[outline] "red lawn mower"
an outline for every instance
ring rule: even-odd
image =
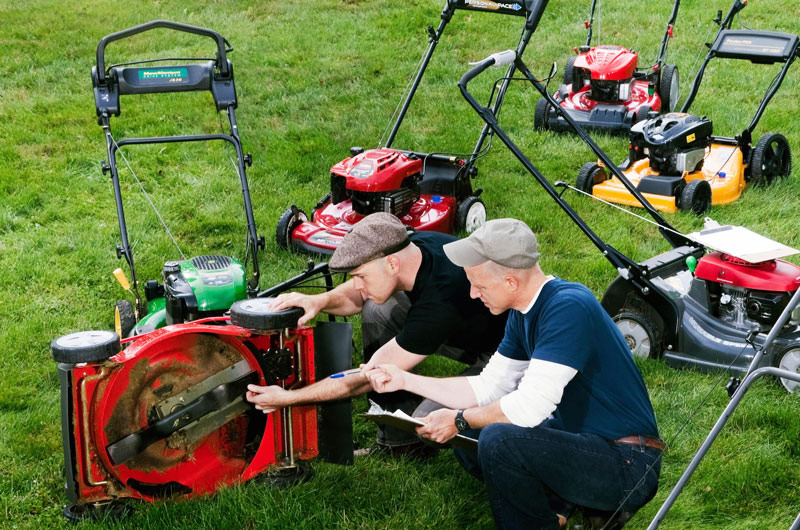
[[[547,2],[543,0],[520,0],[504,3],[481,0],[447,0],[437,29],[428,26],[429,44],[385,145],[375,149],[351,148],[350,156],[331,168],[331,190],[313,207],[311,218],[294,205],[282,214],[276,227],[276,240],[279,246],[312,253],[332,254],[351,227],[367,215],[378,211],[393,213],[405,224],[417,230],[430,230],[448,233],[459,231],[472,232],[486,221],[486,208],[479,197],[482,190],[472,190],[471,179],[477,176],[475,162],[489,150],[484,144],[491,131],[485,126],[472,153],[465,158],[441,153],[424,153],[393,148],[392,144],[428,64],[445,29],[456,10],[480,11],[525,17],[525,23],[516,51],[521,55],[538,24]],[[492,109],[498,114],[514,69],[512,64],[499,88]]]
[[[226,486],[261,476],[279,484],[308,479],[311,469],[302,462],[320,455],[332,462],[352,463],[352,419],[349,401],[328,406],[300,406],[265,415],[244,400],[248,383],[296,388],[351,366],[352,323],[321,322],[315,329],[295,326],[303,310],[270,311],[271,297],[287,288],[305,286],[324,275],[326,289],[334,285],[325,263],[265,291],[258,292],[257,238],[244,170],[244,161],[235,120],[236,96],[227,40],[213,30],[165,21],[154,21],[106,36],[100,41],[93,76],[98,118],[105,130],[123,243],[118,252],[134,268],[122,209],[119,181],[113,156],[119,147],[130,144],[223,140],[235,145],[248,223],[248,244],[255,274],[246,282],[243,265],[238,267],[238,276],[218,266],[222,256],[203,256],[184,262],[167,262],[164,286],[147,282],[148,305],[161,300],[157,325],[140,325],[127,339],[112,331],[83,331],[62,336],[50,343],[61,386],[61,415],[68,504],[63,514],[71,520],[121,515],[128,509],[121,499],[156,500],[204,495]],[[188,91],[211,90],[218,111],[227,111],[232,134],[136,138],[115,141],[110,133],[109,117],[119,114],[119,95]],[[104,67],[106,44],[158,27],[212,38],[217,46],[217,60],[169,59],[169,67],[141,66],[157,59]],[[236,284],[240,287],[237,297],[193,295]],[[210,298],[220,301],[216,307],[199,306]],[[200,271],[184,274],[190,265]]]
[[[590,18],[585,23],[588,32],[586,44],[575,50],[578,54],[567,61],[564,71],[564,83],[553,96],[554,101],[585,129],[599,130],[614,134],[627,134],[634,123],[647,118],[651,112],[660,113],[670,112],[676,107],[679,94],[679,76],[677,66],[665,63],[669,40],[672,36],[680,1],[675,0],[655,64],[647,69],[639,68],[639,53],[617,45],[591,46],[595,11],[597,0],[592,0]],[[572,128],[552,107],[546,98],[542,98],[535,104],[534,125],[536,129],[560,132],[571,132]]]

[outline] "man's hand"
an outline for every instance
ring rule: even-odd
[[[394,365],[390,364],[382,364],[379,366],[373,366],[362,364],[360,367],[365,374],[373,389],[378,393],[392,392],[404,389],[405,381],[404,377],[406,372]]]
[[[320,295],[310,295],[294,292],[281,294],[272,302],[271,311],[278,311],[286,309],[290,307],[300,307],[305,311],[303,316],[298,319],[298,326],[302,326],[307,322],[315,317],[325,306],[325,299]]]
[[[426,424],[417,428],[416,432],[421,436],[438,443],[446,443],[459,433],[455,425],[455,419],[457,411],[450,409],[440,409],[432,412],[427,416],[419,419]]]
[[[249,384],[246,396],[247,401],[255,404],[255,408],[262,411],[266,414],[292,404],[289,399],[289,392],[278,386],[261,386]]]

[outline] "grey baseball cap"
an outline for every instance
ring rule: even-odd
[[[406,247],[410,243],[407,229],[397,217],[389,213],[379,212],[368,215],[354,225],[351,231],[345,235],[342,242],[335,251],[329,263],[330,270],[334,272],[348,272],[372,260],[392,254]]]
[[[443,250],[452,263],[462,267],[473,267],[491,261],[510,268],[519,269],[527,269],[533,267],[538,261],[540,254],[537,250],[538,246],[536,237],[532,230],[523,222],[515,219],[506,218],[488,221],[466,238],[444,245]]]

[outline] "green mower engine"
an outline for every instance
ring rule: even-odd
[[[150,332],[166,325],[178,324],[209,317],[220,316],[228,310],[234,302],[247,298],[246,274],[244,265],[233,258],[217,255],[202,255],[183,261],[167,261],[163,269],[163,284],[151,279],[145,283],[146,310],[137,323],[131,307],[129,311],[120,311],[120,303],[117,304],[117,312],[120,329],[123,337],[138,335]],[[130,314],[126,319],[122,313]]]

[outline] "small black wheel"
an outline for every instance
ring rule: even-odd
[[[649,114],[652,110],[650,106],[646,105],[642,105],[636,111],[634,119],[634,123],[645,120],[649,119]]]
[[[677,65],[667,64],[662,67],[660,76],[659,89],[659,95],[661,102],[661,114],[674,111],[677,106],[680,91],[679,76]]]
[[[544,98],[540,98],[536,103],[534,115],[534,126],[535,130],[549,130],[549,122],[548,124],[550,106],[548,101]]]
[[[276,242],[280,247],[287,248],[291,248],[292,231],[301,223],[308,220],[306,213],[302,210],[292,206],[283,213],[279,219],[276,229]]]
[[[116,332],[120,338],[127,338],[134,328],[136,324],[136,319],[134,309],[132,303],[126,300],[119,300],[115,303],[114,318],[114,327]]]
[[[776,366],[781,369],[794,373],[800,374],[800,347],[796,347],[787,350],[780,354],[776,363]],[[790,393],[796,393],[800,387],[800,383],[790,379],[781,377],[779,380],[782,386]]]
[[[712,193],[710,185],[706,180],[700,179],[696,179],[687,183],[680,195],[679,207],[682,211],[691,212],[698,216],[710,210],[712,201]]]
[[[623,312],[616,315],[613,319],[624,338],[633,356],[643,358],[655,358],[659,356],[660,352],[657,344],[653,327],[644,316],[636,313],[627,312]]]
[[[599,184],[608,179],[606,171],[595,162],[587,162],[580,168],[576,181],[576,187],[580,190],[588,194],[592,194],[592,191],[595,184]]]
[[[96,521],[103,520],[118,520],[128,517],[133,511],[129,505],[116,501],[112,501],[105,503],[94,503],[79,505],[67,505],[63,507],[62,513],[70,522],[77,523],[86,520],[92,520]]]
[[[567,61],[564,68],[563,79],[565,85],[572,85],[574,81],[574,64],[577,56],[571,56]],[[576,92],[578,87],[572,87],[572,92]]]
[[[265,482],[277,488],[282,488],[295,485],[306,482],[313,477],[313,470],[309,464],[299,460],[294,466],[282,466],[269,469],[255,477],[255,480]]]
[[[457,231],[469,234],[484,225],[486,221],[486,206],[480,198],[473,196],[467,196],[458,206],[456,213],[455,226]]]
[[[250,329],[266,331],[297,327],[298,320],[305,314],[304,308],[294,307],[279,311],[271,311],[271,305],[275,298],[253,298],[237,301],[230,308],[231,322],[235,325]]]
[[[774,179],[789,176],[791,169],[791,151],[787,140],[783,135],[775,133],[768,133],[761,138],[752,152],[750,167],[750,177],[753,182],[762,185],[769,185]]]
[[[118,353],[121,349],[119,336],[114,332],[101,330],[83,331],[70,334],[57,338],[51,342],[51,353],[54,360],[61,363],[75,364],[82,363],[101,362]]]

